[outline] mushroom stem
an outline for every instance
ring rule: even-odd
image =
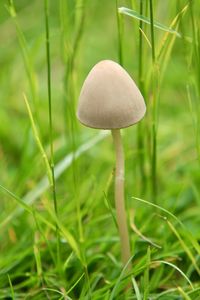
[[[124,194],[124,154],[122,141],[120,131],[120,129],[112,129],[112,134],[115,148],[116,156],[116,161],[115,182],[115,202],[117,221],[120,239],[121,245],[121,253],[123,265],[125,265],[130,258],[131,256],[130,244],[129,239],[128,228],[127,224],[125,207]],[[129,270],[130,268],[130,263],[128,268]]]

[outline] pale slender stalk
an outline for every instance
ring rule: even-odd
[[[126,218],[125,204],[124,197],[124,155],[123,148],[120,131],[119,129],[113,129],[112,132],[113,139],[115,147],[116,157],[115,183],[115,200],[116,214],[119,233],[121,245],[121,249],[122,261],[124,265],[125,265],[130,258],[131,256],[130,244],[129,239],[128,228]],[[129,270],[130,268],[130,263],[129,265]]]

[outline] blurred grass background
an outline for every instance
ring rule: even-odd
[[[119,238],[111,212],[114,208],[113,201],[113,173],[114,161],[112,141],[110,134],[92,146],[77,159],[72,154],[68,167],[56,181],[56,189],[58,208],[58,221],[53,214],[53,201],[49,188],[37,196],[39,188],[47,185],[42,179],[46,173],[45,166],[37,146],[22,94],[27,95],[44,150],[50,158],[45,27],[44,2],[37,0],[30,2],[23,0],[7,1],[1,0],[0,5],[0,108],[0,184],[15,195],[10,195],[1,188],[0,217],[0,299],[7,299],[193,299],[200,300],[199,259],[200,222],[199,121],[199,72],[200,68],[199,53],[199,22],[200,10],[198,1],[171,1],[153,0],[154,19],[169,28],[173,19],[185,8],[185,13],[181,15],[179,25],[175,28],[181,37],[176,37],[168,59],[156,59],[157,75],[152,72],[150,25],[144,25],[143,52],[139,52],[139,21],[123,15],[123,34],[121,38],[124,67],[138,84],[139,55],[143,56],[144,95],[147,105],[147,113],[142,126],[142,138],[144,143],[145,171],[147,183],[145,190],[140,171],[137,126],[123,130],[126,161],[126,198],[130,223],[138,228],[139,233],[129,228],[134,256],[132,273],[139,290],[125,295],[123,288],[129,278],[118,282],[121,270]],[[49,1],[50,47],[54,152],[55,166],[66,156],[76,152],[81,146],[97,136],[100,132],[81,126],[76,119],[75,112],[81,86],[90,69],[100,60],[107,59],[118,61],[118,32],[115,1],[73,0]],[[133,198],[138,197],[155,204],[151,190],[152,100],[156,96],[158,103],[157,159],[156,204],[173,213],[184,225],[182,226],[165,212]],[[56,261],[56,245],[55,222],[59,228],[61,241],[61,262]],[[124,6],[139,12],[141,1],[117,1],[118,8]],[[156,55],[165,33],[161,30],[154,28]],[[16,196],[30,202],[31,213],[20,209],[23,205],[16,201]],[[149,16],[149,1],[144,1],[144,15]],[[153,75],[159,82],[158,90],[153,89]],[[73,236],[78,254],[70,242],[69,233]],[[169,43],[164,48],[166,52],[170,50],[170,40],[174,35],[169,33]],[[161,69],[166,63],[166,70],[162,74]],[[152,246],[153,242],[161,247]],[[141,233],[151,240],[146,240]]]

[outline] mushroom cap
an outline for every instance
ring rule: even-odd
[[[103,60],[96,64],[89,73],[82,87],[79,99],[77,114],[77,117],[81,123],[88,127],[102,129],[118,129],[128,127],[140,121],[143,117],[146,110],[146,106],[143,97],[135,83],[126,71],[117,63],[110,60]]]

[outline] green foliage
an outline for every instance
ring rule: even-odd
[[[1,70],[0,75],[0,196],[0,299],[63,299],[122,300],[126,299],[145,300],[196,300],[200,299],[200,171],[200,101],[200,57],[199,2],[194,0],[155,1],[143,0],[138,1],[106,0],[99,1],[68,0],[50,1],[1,0],[0,5]],[[81,126],[76,119],[76,107],[81,86],[91,67],[101,59],[117,59],[132,76],[142,91],[147,105],[147,113],[141,124],[123,130],[126,162],[126,200],[132,252],[132,269],[127,272],[120,262],[120,248],[115,216],[113,193],[114,152],[110,132],[100,132]]]

